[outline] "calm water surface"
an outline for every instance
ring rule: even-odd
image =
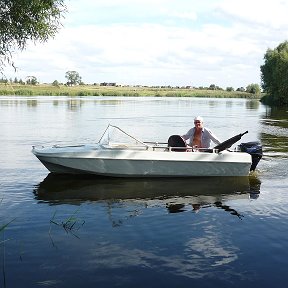
[[[0,265],[0,287],[155,287],[234,287],[287,287],[288,243],[288,172],[288,109],[271,109],[262,105],[257,101],[236,99],[86,97],[82,98],[56,97],[12,97],[0,97]],[[192,127],[194,115],[203,115],[206,124],[222,141],[247,130],[242,142],[258,140],[263,143],[264,155],[255,174],[249,177],[200,179],[115,179],[57,176],[50,174],[31,152],[32,145],[75,144],[97,142],[109,123],[120,127],[129,133],[145,141],[154,140],[164,142],[173,134],[183,134]]]

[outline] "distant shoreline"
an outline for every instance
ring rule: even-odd
[[[102,86],[92,85],[79,85],[70,87],[63,85],[55,86],[47,84],[30,85],[10,84],[0,84],[0,95],[3,96],[15,95],[16,96],[113,96],[142,97],[192,97],[225,98],[238,98],[257,99],[261,99],[262,95],[253,94],[245,92],[235,91],[214,90],[194,88],[171,88],[133,87]]]

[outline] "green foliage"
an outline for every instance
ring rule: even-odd
[[[246,92],[248,93],[255,94],[259,95],[261,92],[260,86],[257,84],[249,84],[246,88]]]
[[[222,88],[214,84],[211,84],[208,89],[211,90],[224,90]]]
[[[245,92],[245,88],[244,87],[240,87],[236,89],[236,91],[241,92]]]
[[[28,90],[24,89],[26,90],[22,89],[18,89],[20,90],[15,90],[14,93],[16,95],[23,96],[27,96],[25,95],[31,96],[33,95],[33,91],[32,90]]]
[[[64,4],[64,0],[20,0],[6,0],[0,2],[0,71],[3,71],[3,67],[7,64],[11,65],[15,68],[12,58],[12,54],[17,49],[22,50],[26,48],[27,42],[31,40],[35,42],[37,41],[44,42],[57,33],[60,26],[60,20],[62,16],[66,11],[66,8]]]
[[[65,73],[65,77],[67,80],[67,85],[70,86],[76,85],[82,83],[82,80],[78,72],[76,71],[68,71]]]
[[[52,86],[59,87],[60,83],[56,80],[54,80],[52,84]]]
[[[268,95],[263,100],[267,103],[272,103],[278,105],[288,105],[288,41],[285,41],[278,46],[274,49],[268,49],[264,57],[264,65],[260,66],[261,72],[261,84],[264,91]]]
[[[26,82],[26,84],[31,85],[37,85],[38,83],[37,78],[34,76],[28,76]]]
[[[61,227],[68,233],[70,232],[73,235],[78,238],[78,237],[75,233],[75,231],[80,229],[85,223],[85,221],[83,220],[78,219],[77,215],[78,211],[77,209],[74,213],[64,220],[60,222],[55,220],[56,212],[55,210],[55,212],[50,220],[50,225],[49,234],[51,234],[51,230],[52,228],[51,224],[54,224]]]
[[[1,83],[7,84],[8,82],[8,80],[7,79],[2,77],[0,80],[0,84]]]
[[[9,222],[0,226],[0,233],[4,231],[10,224],[10,223],[14,221],[16,219],[14,219]],[[0,241],[0,244],[4,243],[4,242],[8,240],[2,240],[4,241]]]
[[[101,86],[89,85],[79,86],[81,85],[70,86],[64,85],[60,83],[58,87],[51,84],[24,85],[9,83],[0,83],[0,95],[24,95],[69,96],[132,96],[136,97],[139,96],[143,97],[147,96],[170,97],[192,97],[235,98],[240,98],[259,99],[260,95],[245,92],[217,90],[202,89],[170,88],[133,87],[117,87]]]
[[[9,222],[1,226],[0,227],[0,232],[4,231],[9,225],[9,224],[15,220],[14,218],[13,220],[12,220]]]

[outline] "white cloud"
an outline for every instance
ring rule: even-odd
[[[288,2],[281,0],[269,1],[255,0],[231,1],[225,0],[220,3],[218,7],[220,12],[221,11],[230,17],[235,21],[236,20],[243,22],[247,22],[247,24],[259,25],[270,28],[275,29],[287,28],[288,22],[287,14],[288,10]]]
[[[187,85],[204,86],[212,84],[216,84],[224,88],[228,86],[238,87],[260,82],[260,66],[267,48],[273,48],[288,38],[288,18],[283,16],[288,13],[288,4],[282,1],[210,1],[197,1],[179,0],[176,5],[175,1],[154,0],[148,1],[117,0],[94,1],[88,0],[81,2],[74,0],[67,3],[70,12],[66,16],[65,25],[56,38],[43,45],[29,46],[27,50],[17,56],[15,60],[19,68],[18,76],[22,77],[34,74],[41,82],[64,81],[65,72],[69,70],[75,70],[79,72],[84,82],[91,83],[107,81],[119,82],[125,84],[161,85]]]

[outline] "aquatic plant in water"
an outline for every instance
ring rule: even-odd
[[[68,233],[70,232],[72,235],[78,238],[79,238],[75,233],[75,231],[77,231],[85,224],[85,220],[81,220],[74,216],[78,213],[78,211],[77,209],[74,213],[63,221],[59,221],[61,222],[55,220],[56,212],[56,210],[54,213],[51,219],[50,220],[50,224],[52,224],[63,227],[64,230]],[[51,225],[50,225],[49,234],[50,234],[52,227]]]

